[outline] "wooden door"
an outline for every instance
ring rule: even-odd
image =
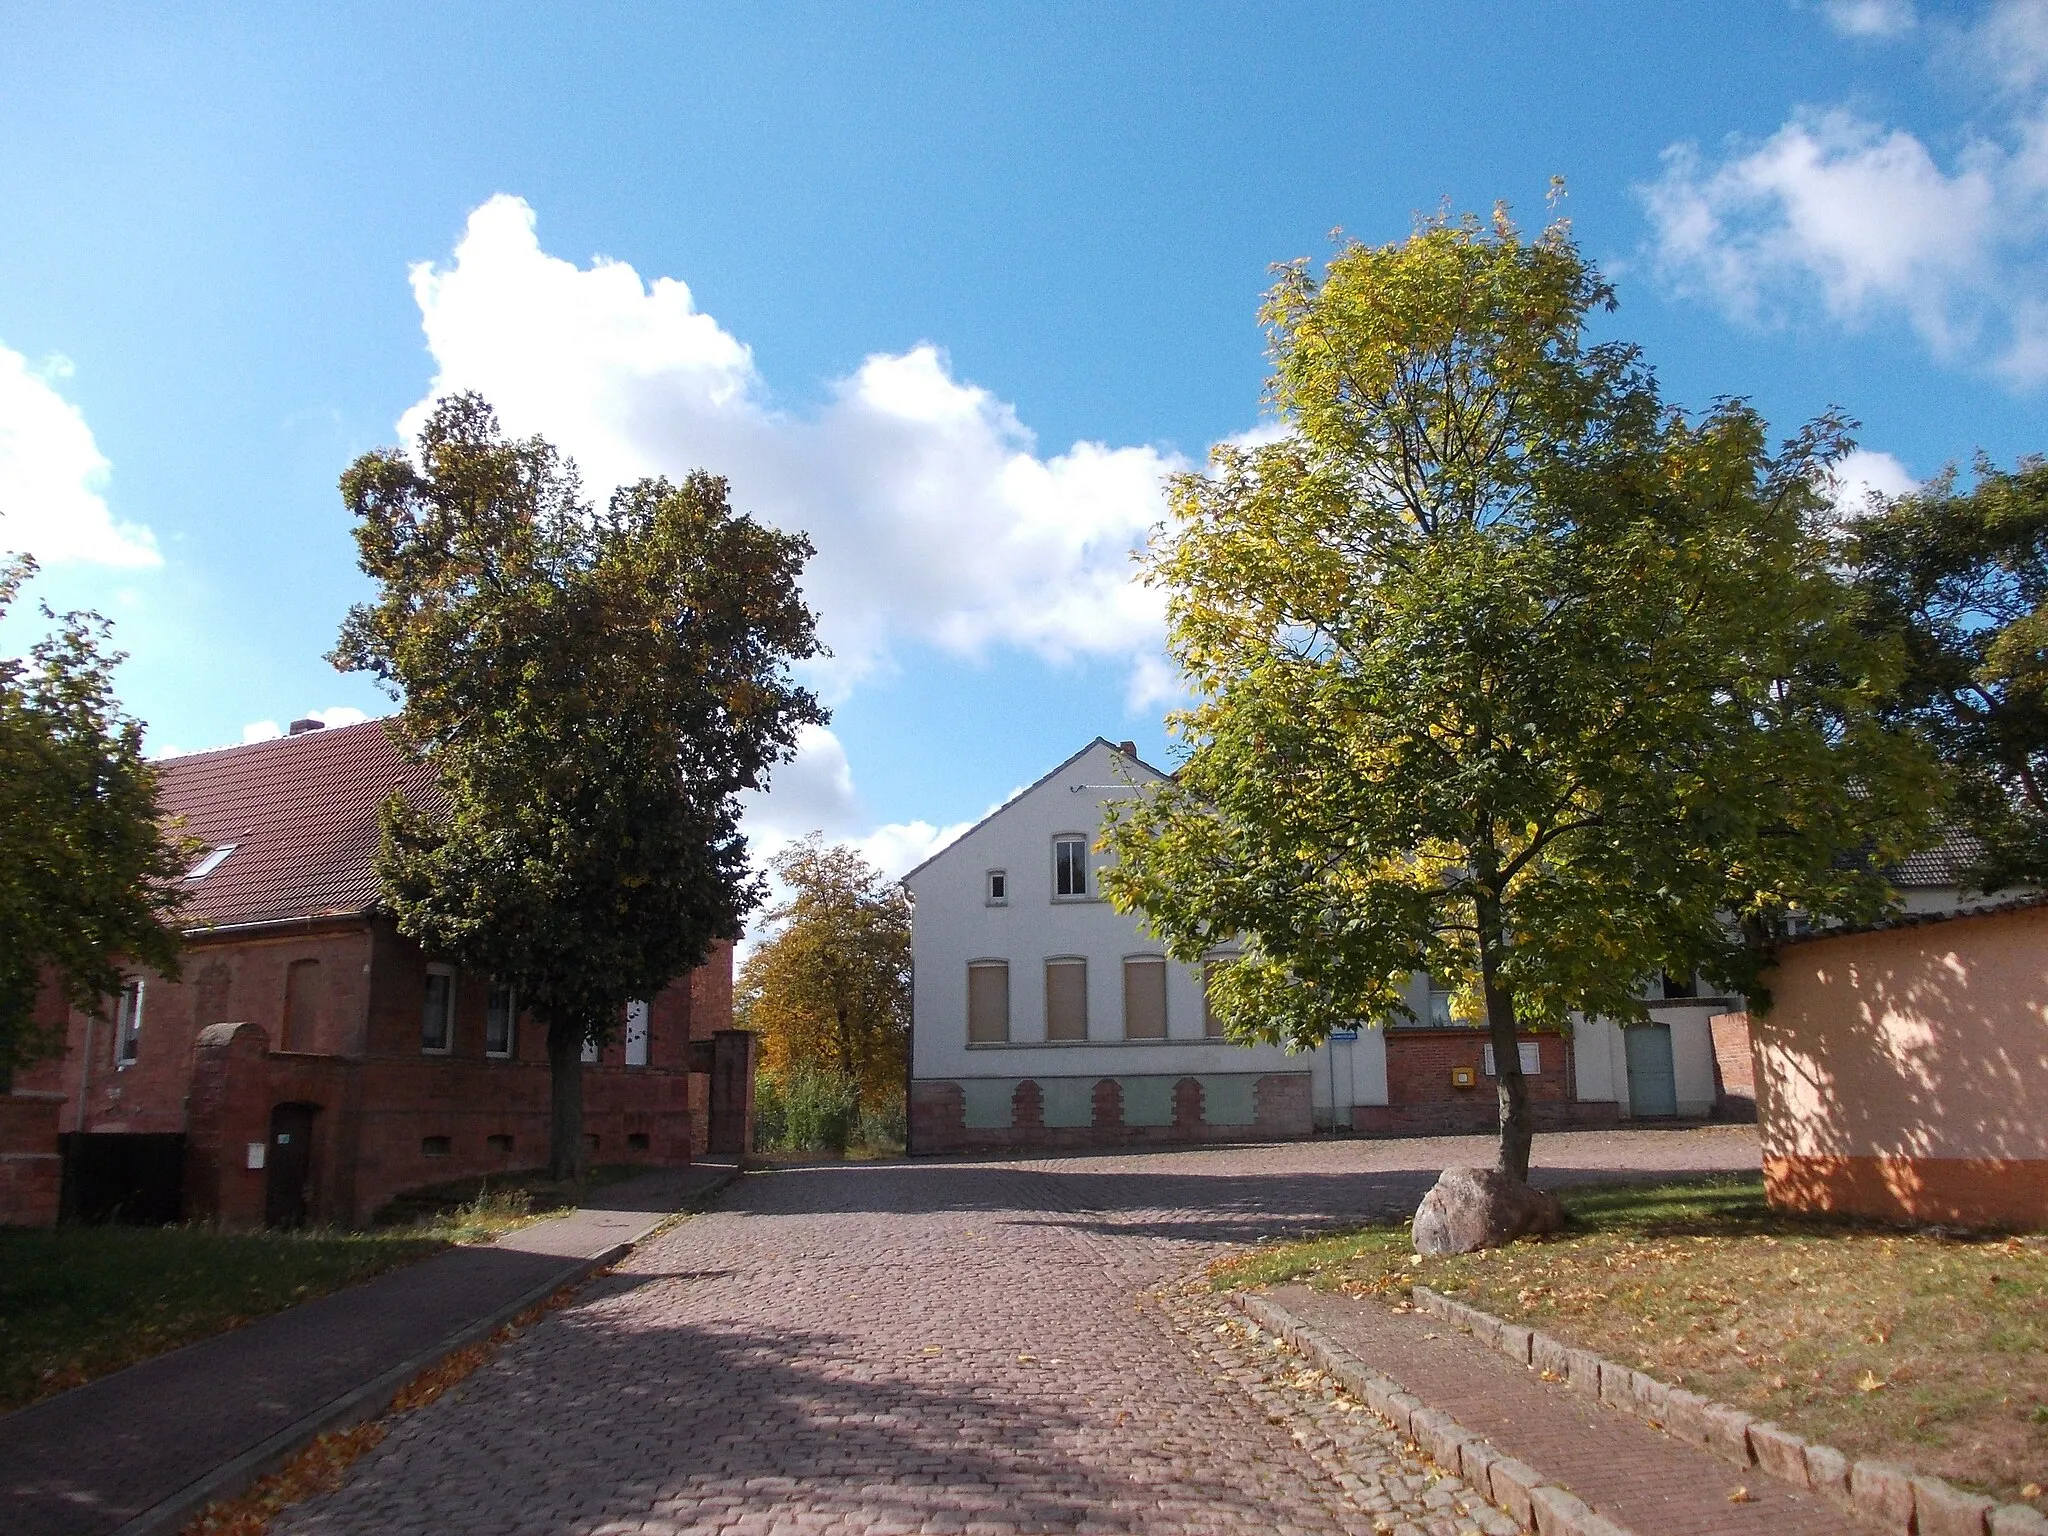
[[[266,1225],[273,1227],[296,1227],[305,1224],[308,1213],[311,1172],[311,1143],[314,1106],[295,1103],[276,1105],[272,1111],[266,1161]]]
[[[1669,1025],[1652,1023],[1624,1029],[1631,1112],[1635,1117],[1675,1117],[1677,1112],[1673,1050]]]

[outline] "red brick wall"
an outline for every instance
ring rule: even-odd
[[[287,1101],[315,1105],[313,1219],[359,1224],[404,1190],[546,1163],[550,1121],[545,1033],[530,1016],[519,1019],[511,1060],[483,1055],[489,979],[477,972],[459,972],[451,1052],[426,1056],[419,1047],[426,957],[385,919],[351,919],[314,929],[193,942],[179,983],[148,976],[138,1060],[116,1071],[111,1023],[94,1021],[88,1061],[85,1018],[72,1015],[68,1056],[20,1075],[23,1086],[46,1086],[59,1094],[66,1129],[76,1124],[81,1078],[86,1091],[85,1129],[188,1133],[187,1212],[237,1223],[262,1220],[265,1173],[246,1169],[247,1143],[267,1141],[270,1109]],[[585,1074],[585,1126],[599,1163],[688,1163],[705,1132],[705,1078],[689,1073],[689,1041],[731,1026],[732,946],[722,943],[706,965],[651,1000],[649,1066],[626,1068],[620,1039]],[[279,1051],[289,967],[306,958],[321,963],[309,1041],[332,1049]],[[201,1050],[197,1042],[209,1024],[245,1024]],[[427,1139],[447,1137],[446,1154],[428,1154]]]
[[[1213,1126],[1194,1119],[1204,1097],[1199,1081],[1188,1077],[1175,1084],[1173,1124],[1136,1126],[1123,1124],[1123,1088],[1113,1077],[1096,1081],[1092,1095],[1093,1123],[1088,1126],[1047,1127],[1042,1123],[1043,1090],[1033,1081],[1021,1081],[1012,1094],[1012,1125],[1007,1128],[967,1128],[964,1123],[964,1095],[958,1083],[944,1080],[913,1081],[910,1094],[911,1150],[917,1154],[1028,1148],[1066,1148],[1283,1139],[1312,1134],[1311,1082],[1306,1072],[1265,1074],[1254,1084],[1255,1124]]]
[[[1386,1031],[1388,1105],[1355,1107],[1352,1128],[1362,1133],[1381,1135],[1440,1134],[1492,1130],[1498,1123],[1497,1081],[1483,1074],[1486,1032],[1475,1029],[1429,1029],[1399,1028]],[[1526,1078],[1535,1122],[1539,1130],[1618,1124],[1618,1109],[1614,1104],[1580,1103],[1572,1098],[1570,1042],[1562,1036],[1525,1033],[1518,1039],[1538,1045],[1540,1071]],[[1474,1075],[1474,1086],[1460,1089],[1452,1081],[1452,1068],[1469,1067]]]
[[[1754,1122],[1757,1116],[1754,1064],[1748,1013],[1738,1012],[1711,1016],[1709,1022],[1716,1062],[1716,1114],[1719,1118]]]
[[[61,1161],[56,1147],[62,1097],[54,1092],[17,1086],[12,1092],[0,1095],[0,1226],[50,1226],[58,1216],[61,1181]]]

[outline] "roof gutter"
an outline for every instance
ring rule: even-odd
[[[337,909],[329,912],[298,917],[269,919],[231,924],[210,924],[183,929],[183,936],[189,939],[256,932],[268,930],[284,931],[367,917],[375,910],[375,904],[358,909]]]

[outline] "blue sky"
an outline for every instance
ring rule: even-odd
[[[379,694],[321,660],[360,582],[334,480],[355,453],[394,440],[438,387],[480,387],[519,431],[543,431],[580,457],[591,483],[703,465],[732,476],[738,503],[818,538],[811,588],[838,656],[819,676],[837,716],[752,817],[765,842],[820,827],[898,868],[1098,733],[1164,754],[1156,606],[1129,585],[1127,551],[1159,512],[1158,478],[1258,423],[1264,366],[1254,311],[1272,261],[1325,254],[1333,226],[1373,242],[1400,238],[1418,210],[1511,202],[1534,224],[1555,173],[1582,244],[1621,287],[1611,332],[1641,342],[1676,402],[1751,395],[1783,430],[1833,404],[1865,422],[1858,476],[1895,490],[1981,448],[2003,463],[2048,445],[2048,3],[1718,3],[1712,6],[1564,5],[578,6],[10,6],[0,29],[0,540],[45,561],[32,596],[108,612],[127,651],[122,695],[160,750],[218,746],[310,710],[384,710]]]

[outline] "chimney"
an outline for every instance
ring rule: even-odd
[[[1136,746],[1134,741],[1127,740],[1119,743],[1119,748],[1123,755],[1133,760],[1137,758]]]
[[[291,721],[288,730],[289,735],[294,737],[309,732],[320,730],[324,728],[324,722],[314,717],[305,717]]]

